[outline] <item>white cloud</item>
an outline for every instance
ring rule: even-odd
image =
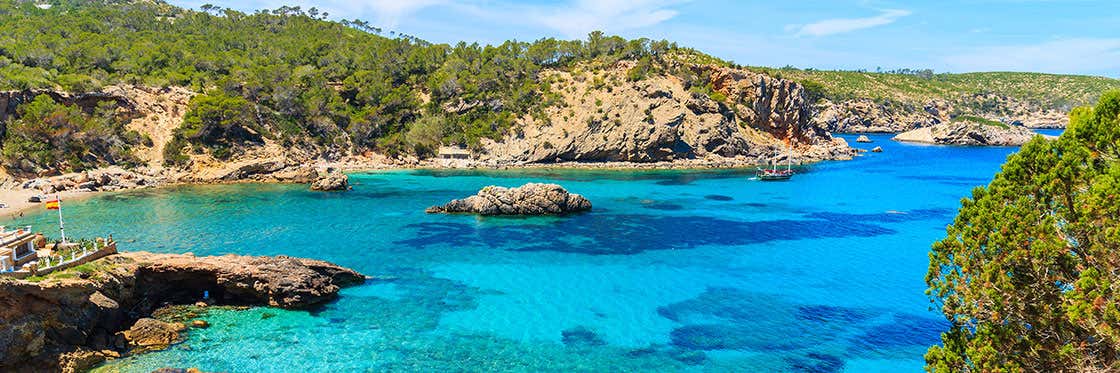
[[[366,6],[376,18],[375,24],[388,28],[394,28],[398,26],[402,19],[418,11],[428,7],[444,4],[446,0],[408,0],[404,1],[398,0],[366,0]],[[352,3],[362,3],[360,2],[349,2]]]
[[[530,20],[546,27],[557,31],[569,37],[582,37],[593,30],[601,30],[607,32],[615,32],[652,26],[664,22],[677,16],[678,12],[670,7],[683,2],[670,0],[577,0],[568,4],[557,6],[533,6],[527,11]]]
[[[1120,38],[1065,38],[1036,44],[995,46],[975,48],[968,51],[943,57],[942,61],[951,71],[1034,71],[1056,73],[1099,73],[1120,71]]]
[[[858,18],[845,18],[829,19],[799,26],[787,27],[787,29],[794,29],[798,31],[794,35],[799,37],[806,36],[818,37],[850,32],[890,24],[905,16],[912,14],[909,10],[884,10],[878,15],[872,17]]]

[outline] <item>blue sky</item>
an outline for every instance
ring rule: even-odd
[[[771,66],[788,65],[826,69],[929,68],[941,72],[1000,71],[1028,71],[1098,75],[1120,78],[1120,1],[1070,0],[823,1],[805,0],[756,1],[706,0],[408,0],[305,1],[299,0],[171,0],[173,4],[195,8],[206,3],[247,11],[284,5],[314,6],[330,13],[331,19],[359,19],[435,42],[453,43],[461,40],[496,43],[509,39],[529,41],[544,37],[583,38],[589,31],[600,30],[630,38],[643,37],[671,40],[741,64]]]

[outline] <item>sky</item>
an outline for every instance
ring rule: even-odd
[[[599,30],[629,38],[667,39],[743,65],[829,69],[932,69],[938,72],[1019,71],[1097,75],[1120,78],[1120,0],[945,0],[939,1],[803,0],[543,0],[523,1],[501,0],[330,0],[314,1],[292,0],[170,0],[172,4],[195,8],[207,3],[248,12],[288,5],[327,11],[331,19],[361,19],[387,30],[393,30],[438,43],[475,42],[496,44],[509,39],[530,41],[545,37],[584,39],[589,31]]]

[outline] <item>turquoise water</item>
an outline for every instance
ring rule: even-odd
[[[382,279],[344,290],[339,300],[311,313],[260,308],[240,312],[218,311],[205,316],[212,328],[191,331],[188,341],[169,350],[116,360],[105,368],[140,373],[164,366],[197,367],[210,371],[751,371],[876,372],[921,371],[923,353],[947,326],[923,293],[928,249],[952,219],[961,199],[975,186],[986,184],[1013,148],[937,147],[894,143],[886,136],[871,136],[886,152],[870,153],[853,161],[815,164],[785,184],[757,182],[745,171],[401,171],[352,175],[353,192],[316,194],[299,185],[234,185],[177,187],[104,195],[66,205],[68,235],[91,236],[112,232],[122,249],[197,254],[293,255],[326,259]],[[593,212],[561,218],[489,218],[424,214],[424,207],[471,194],[487,184],[514,186],[531,181],[556,182],[593,200]],[[38,213],[19,220],[44,229],[55,225],[53,215]]]

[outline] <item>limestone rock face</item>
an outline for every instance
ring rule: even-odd
[[[916,129],[896,135],[893,139],[897,141],[949,145],[992,146],[1019,146],[1029,141],[1034,137],[1040,135],[1024,127],[1018,126],[999,126],[965,122],[952,122],[925,128]]]
[[[25,189],[36,190],[45,194],[51,194],[66,191],[110,191],[136,188],[158,184],[160,180],[156,178],[144,175],[117,167],[104,168],[43,178],[36,178],[25,181],[19,186]]]
[[[474,213],[482,215],[555,215],[586,211],[590,210],[592,206],[589,200],[578,194],[572,194],[559,185],[553,184],[529,183],[520,187],[512,188],[489,186],[482,189],[478,194],[462,199],[453,200],[442,206],[434,206],[427,209],[427,213]]]
[[[948,121],[948,104],[941,101],[931,101],[924,105],[925,110],[902,110],[882,104],[870,99],[863,98],[837,102],[823,100],[817,106],[817,113],[812,120],[816,125],[834,133],[866,133],[899,132],[916,128],[927,127]]]
[[[846,143],[835,141],[826,131],[812,126],[809,120],[811,111],[803,89],[796,83],[745,70],[706,65],[681,65],[681,69],[692,69],[696,74],[711,76],[712,90],[710,94],[691,91],[681,79],[670,75],[653,76],[637,81],[627,80],[626,71],[633,66],[633,61],[623,61],[613,67],[596,71],[547,71],[542,74],[551,80],[562,103],[547,107],[543,116],[520,118],[512,132],[500,141],[483,140],[480,161],[500,164],[571,162],[629,162],[646,163],[683,160],[719,160],[723,159],[764,160],[789,152],[787,143],[793,143],[800,160],[811,161],[808,157],[837,155],[835,159],[851,155]]]
[[[348,176],[340,172],[331,172],[320,177],[311,184],[310,189],[314,191],[343,191],[351,189],[348,182]]]
[[[217,257],[129,252],[110,256],[91,262],[90,266],[98,269],[86,278],[50,278],[37,282],[0,278],[0,371],[85,371],[91,366],[125,351],[129,344],[140,347],[165,345],[175,340],[166,326],[155,320],[136,321],[163,304],[192,304],[208,291],[211,304],[226,305],[269,306],[294,309],[310,308],[336,297],[340,287],[361,283],[366,278],[352,270],[323,261],[286,257],[251,257],[230,255]],[[130,327],[127,333],[118,333]]]
[[[836,101],[822,100],[815,105],[815,114],[812,119],[813,124],[834,133],[869,133],[873,132],[890,133],[904,132],[914,129],[928,127],[951,121],[950,114],[976,116],[998,121],[1017,124],[1030,128],[1064,128],[1068,122],[1068,112],[1040,106],[1036,103],[992,93],[977,93],[942,99],[934,99],[922,102],[916,99],[884,100],[875,100],[868,98],[856,98]]]

